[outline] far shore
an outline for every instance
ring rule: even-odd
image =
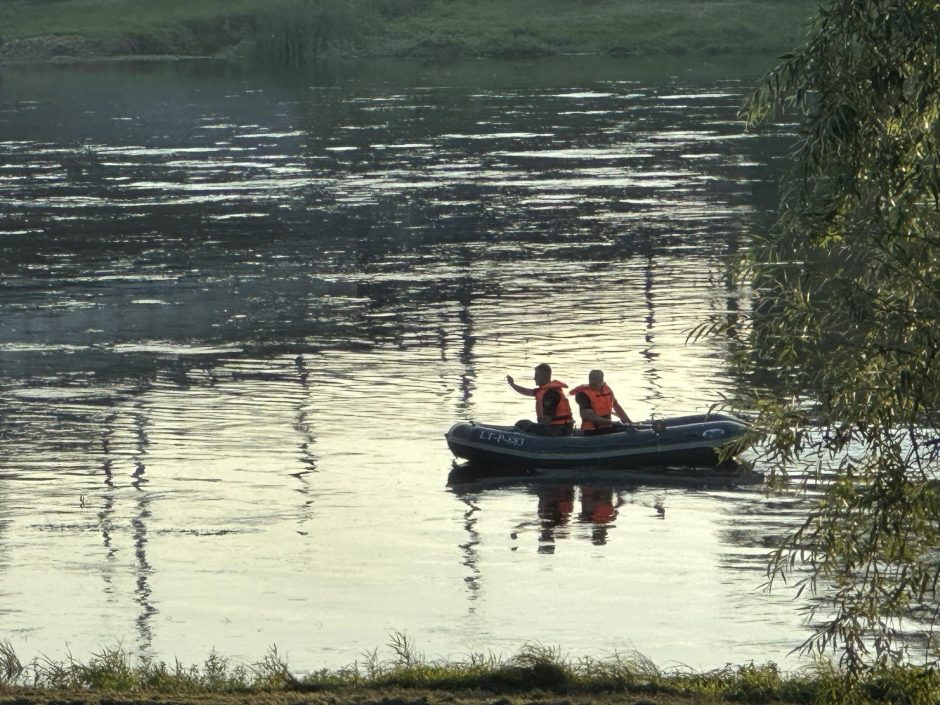
[[[0,64],[29,63],[211,58],[298,64],[321,58],[416,58],[427,59],[500,58],[511,59],[569,55],[650,56],[688,57],[691,63],[703,57],[742,53],[780,55],[802,44],[809,19],[817,12],[817,0],[634,0],[478,0],[472,3],[437,0],[205,0],[196,3],[180,0],[147,3],[142,0],[59,0],[53,4],[28,0],[5,0],[0,6]]]

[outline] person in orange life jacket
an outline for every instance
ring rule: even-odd
[[[589,383],[575,388],[568,393],[574,395],[579,408],[582,421],[581,428],[584,435],[596,435],[627,430],[632,427],[632,422],[615,397],[611,389],[604,381],[604,371],[594,369],[589,374]],[[611,421],[612,412],[616,414],[620,420],[620,425]]]
[[[571,435],[574,425],[574,421],[569,403],[562,389],[568,387],[565,383],[552,379],[551,367],[545,362],[535,367],[534,378],[536,388],[527,388],[516,384],[512,376],[507,375],[506,379],[509,385],[516,391],[527,396],[535,397],[537,421],[521,420],[514,425],[517,430],[527,433],[546,436],[564,436]]]

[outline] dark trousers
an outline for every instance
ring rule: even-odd
[[[532,435],[545,436],[571,436],[573,429],[573,425],[554,425],[538,423],[528,420],[520,420],[515,424],[514,428],[518,431]]]
[[[607,426],[600,427],[592,430],[583,430],[583,436],[603,435],[612,433],[621,432],[628,430],[628,426],[619,422],[615,422]]]

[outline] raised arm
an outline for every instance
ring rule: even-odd
[[[537,389],[532,389],[521,386],[515,383],[513,377],[507,374],[506,379],[507,383],[516,391],[521,394],[534,397]]]

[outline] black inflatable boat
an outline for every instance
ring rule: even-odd
[[[601,435],[585,436],[578,431],[567,437],[547,437],[523,433],[513,427],[473,423],[456,423],[445,435],[449,448],[456,457],[481,466],[516,470],[574,468],[612,468],[625,469],[655,466],[678,465],[714,467],[721,461],[717,450],[730,444],[735,452],[739,451],[748,426],[744,421],[728,415],[716,414],[702,414],[670,418],[637,424],[630,430]]]

